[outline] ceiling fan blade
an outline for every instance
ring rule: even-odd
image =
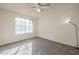
[[[47,8],[51,5],[50,4],[44,3],[36,3],[31,7],[34,8],[39,12],[46,8]]]
[[[48,3],[41,3],[40,6],[44,7],[49,6],[51,5]]]

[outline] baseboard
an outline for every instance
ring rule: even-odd
[[[44,39],[55,42],[61,44],[66,45],[72,47],[77,47],[75,46],[74,46],[62,43],[49,39],[42,37],[38,37]]]
[[[76,47],[74,46],[73,46],[62,43],[55,41],[42,37],[37,36],[37,37],[28,38],[27,40],[36,38],[40,38],[51,41],[61,44],[73,47]],[[0,46],[3,46],[14,43],[19,42],[26,40],[26,39],[18,41],[17,41],[5,44],[1,45]]]
[[[31,37],[33,38],[29,38],[21,40],[8,43],[7,43],[0,45],[0,47],[3,46],[8,45],[13,43],[20,42],[26,40],[32,39],[35,38],[39,38],[37,37]]]

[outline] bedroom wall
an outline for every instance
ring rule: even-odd
[[[67,18],[71,17],[72,21],[73,22],[78,25],[78,31],[79,29],[79,10],[77,6],[79,5],[64,4],[58,4],[56,5],[55,5],[49,9],[47,10],[45,10],[41,12],[41,16],[39,17],[38,26],[38,36],[43,38],[47,39],[61,43],[72,46],[76,46],[76,40],[75,27],[74,26],[70,24],[66,24],[65,21],[65,19],[69,19]],[[79,34],[79,31],[78,32]]]
[[[18,41],[30,38],[38,36],[37,35],[37,18],[25,15],[14,12],[8,11],[9,10],[0,9],[0,45],[8,44],[9,43]],[[20,35],[16,35],[15,32],[15,17],[17,17],[30,18],[33,22],[33,33],[26,34]]]

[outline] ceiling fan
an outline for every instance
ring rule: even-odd
[[[35,5],[31,8],[35,8],[37,12],[41,12],[42,10],[47,8],[51,5],[48,3],[36,3],[38,4],[33,4]]]

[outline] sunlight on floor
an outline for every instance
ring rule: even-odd
[[[7,51],[2,51],[0,54],[1,55],[15,55],[16,52],[16,55],[32,55],[32,42],[29,42],[29,43],[22,45],[11,49],[5,50]]]
[[[26,45],[22,45],[19,50],[17,54],[18,55],[32,55],[32,42],[27,43]]]

